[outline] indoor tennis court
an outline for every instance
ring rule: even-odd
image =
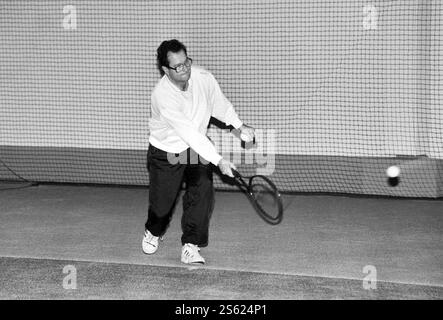
[[[443,299],[443,138],[442,31],[443,5],[438,0],[356,1],[232,1],[77,1],[73,5],[54,0],[34,1],[2,1],[0,13],[0,299],[47,299],[250,300],[349,299]],[[239,134],[214,118],[207,132],[222,156],[230,159],[245,176],[260,174],[272,180],[280,192],[284,211],[281,224],[266,224],[233,180],[214,172],[215,206],[211,219],[209,245],[202,249],[207,264],[193,267],[180,262],[182,189],[169,227],[155,255],[144,255],[141,245],[149,200],[149,176],[146,167],[151,106],[150,94],[159,79],[155,53],[161,41],[168,39],[181,39],[194,63],[211,71],[242,120],[256,128],[256,145],[242,143]]]

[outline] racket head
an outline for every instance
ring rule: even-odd
[[[255,208],[260,217],[266,222],[273,225],[279,224],[282,220],[283,216],[283,206],[282,202],[281,195],[275,185],[270,179],[265,176],[261,175],[256,175],[249,178],[249,182],[248,189],[249,197]]]

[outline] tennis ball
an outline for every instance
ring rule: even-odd
[[[399,167],[395,166],[390,166],[386,171],[387,176],[390,178],[395,178],[399,176],[400,172],[400,171]]]

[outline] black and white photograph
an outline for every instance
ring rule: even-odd
[[[443,300],[443,1],[434,0],[0,0],[0,300],[7,301],[139,301],[142,308],[156,310],[168,319],[239,318],[270,319],[283,312],[293,312],[292,303],[306,301]]]

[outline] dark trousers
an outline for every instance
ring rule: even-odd
[[[150,183],[149,190],[149,201],[148,218],[144,227],[155,236],[160,236],[164,234],[172,217],[178,195],[181,189],[183,182],[185,182],[186,189],[182,199],[183,207],[183,211],[181,223],[183,233],[181,239],[182,244],[191,243],[203,247],[207,246],[208,242],[208,235],[210,218],[214,208],[214,193],[212,171],[212,165],[198,160],[197,155],[192,149],[188,149],[180,154],[170,154],[151,145],[150,144],[147,157],[147,166],[149,174]]]

